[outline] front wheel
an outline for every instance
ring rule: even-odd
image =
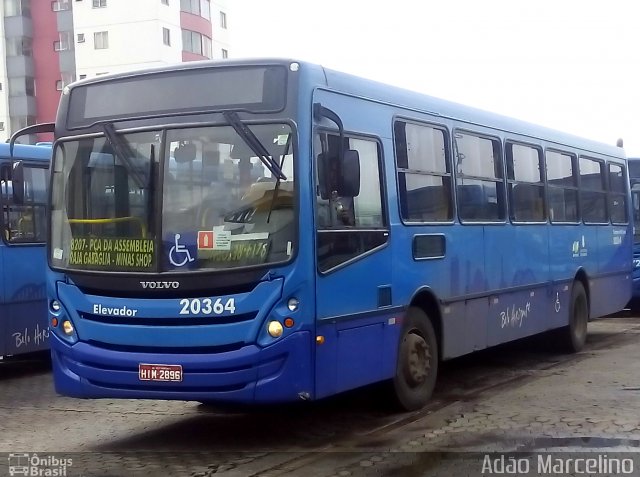
[[[438,346],[435,333],[431,322],[426,314],[420,308],[410,307],[404,318],[398,351],[396,373],[392,383],[396,404],[402,409],[409,411],[420,409],[429,401],[434,389],[438,370]]]
[[[571,306],[569,312],[569,325],[559,330],[560,345],[566,352],[578,352],[583,348],[586,341],[587,331],[587,326],[589,318],[589,309],[587,297],[583,284],[577,280],[573,285],[572,291]]]

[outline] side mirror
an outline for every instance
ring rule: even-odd
[[[359,153],[355,150],[346,150],[343,155],[341,169],[342,174],[339,186],[338,195],[342,197],[355,197],[359,195],[360,189],[360,174]]]
[[[24,204],[25,186],[24,188],[24,169],[22,161],[14,161],[13,164],[11,176],[12,184],[12,188],[13,200],[14,204],[19,205]]]

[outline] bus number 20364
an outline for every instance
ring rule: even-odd
[[[180,300],[180,307],[181,305],[180,315],[220,315],[226,311],[231,314],[235,313],[235,298],[230,298],[225,301],[223,299],[219,298],[214,301],[210,298],[205,298],[203,299],[184,299]]]

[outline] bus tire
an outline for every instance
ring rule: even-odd
[[[438,364],[438,346],[434,329],[430,320],[423,310],[411,306],[404,317],[398,350],[395,376],[392,381],[394,402],[401,410],[412,411],[422,408],[430,399],[434,389],[437,376]]]
[[[583,348],[586,341],[587,331],[587,326],[589,318],[589,309],[587,297],[583,284],[579,281],[575,281],[572,288],[572,292],[571,303],[569,313],[569,325],[559,330],[561,340],[560,344],[564,351],[574,353],[579,351]]]

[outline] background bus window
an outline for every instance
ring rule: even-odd
[[[626,184],[624,170],[623,166],[615,164],[609,164],[609,206],[612,224],[626,224],[628,220],[627,213],[627,205]]]
[[[24,164],[24,200],[22,204],[14,204],[12,181],[4,173],[0,185],[0,189],[2,204],[2,235],[5,240],[11,243],[40,243],[46,240],[46,198],[47,169],[39,167],[32,167]]]
[[[454,143],[455,152],[456,186],[458,201],[458,214],[461,221],[472,222],[492,222],[503,221],[505,217],[505,202],[503,188],[503,176],[500,158],[500,144],[498,140],[477,136],[464,132],[456,132]]]
[[[580,157],[579,161],[580,177],[580,195],[582,216],[585,223],[604,223],[608,222],[606,202],[606,197],[605,178],[603,168],[604,162],[593,159]]]
[[[404,221],[434,222],[451,221],[453,217],[451,177],[451,170],[446,146],[445,131],[431,126],[414,124],[401,121],[397,121],[394,126],[394,135],[396,147],[396,159],[398,174],[400,210]]]
[[[535,147],[518,144],[507,144],[506,150],[508,187],[510,202],[510,219],[515,222],[546,222],[546,216],[544,200],[544,181],[542,171],[542,162],[541,151]]]
[[[574,156],[567,154],[549,150],[545,152],[548,187],[549,216],[552,223],[577,223],[579,220],[578,209],[578,199],[577,176],[574,166]]]

